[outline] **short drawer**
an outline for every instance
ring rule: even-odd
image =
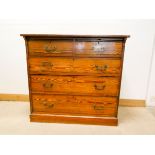
[[[104,40],[99,38],[97,39],[76,39],[75,44],[75,55],[86,56],[105,56],[103,55],[112,56],[121,56],[122,53],[123,45],[122,41],[102,41]]]
[[[30,81],[31,79],[31,86],[32,92],[48,93],[67,94],[81,94],[88,95],[92,94],[104,96],[118,96],[119,90],[119,78],[109,77],[104,77],[84,76],[38,76],[32,75]]]
[[[116,59],[96,58],[55,58],[45,58],[47,57],[41,58],[34,58],[30,57],[29,60],[30,74],[59,74],[78,75],[82,75],[87,74],[85,75],[97,74],[103,76],[119,76],[121,71],[121,61],[120,59]]]
[[[69,39],[71,40],[55,40],[49,39],[51,40],[46,39],[48,40],[29,40],[28,43],[29,55],[32,56],[38,56],[36,55],[43,56],[72,56],[73,54],[73,40]]]
[[[32,97],[32,104],[33,112],[46,113],[60,114],[77,115],[91,115],[98,116],[96,115],[105,116],[114,116],[116,115],[117,103],[117,98],[107,97],[97,97],[87,96],[83,96],[57,95],[39,95],[33,94]]]

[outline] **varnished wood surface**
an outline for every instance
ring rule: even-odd
[[[46,114],[42,114],[36,113],[38,114],[32,113],[30,116],[30,121],[33,122],[39,122],[56,123],[67,123],[74,124],[72,123],[76,124],[74,123],[81,124],[88,124],[92,125],[92,124],[96,125],[100,125],[117,126],[118,124],[118,119],[115,117],[100,117],[80,116],[64,115],[58,115]]]
[[[122,51],[122,42],[107,42],[100,40],[97,41],[91,40],[80,39],[76,40],[70,39],[72,40],[55,40],[50,39],[48,40],[32,40],[28,41],[29,54],[32,56],[73,56],[73,54],[76,56],[94,56],[115,55],[120,56]]]
[[[77,39],[79,40],[75,41],[75,56],[87,55],[87,56],[91,55],[95,56],[99,55],[101,56],[105,54],[108,55],[121,55],[122,49],[122,42],[111,42],[99,41],[101,40],[97,41],[88,41],[84,39]]]
[[[127,38],[131,36],[129,35],[82,35],[70,34],[72,35],[64,34],[20,34],[20,36],[22,36],[27,37],[25,36],[32,37],[38,37],[36,38],[43,37],[47,37],[58,38],[56,37],[61,38],[65,38],[63,37],[68,38],[74,38],[72,37],[77,38]]]
[[[62,114],[82,115],[91,116],[116,116],[116,110],[117,98],[107,97],[100,97],[80,96],[73,96],[67,95],[69,96],[61,95],[39,95],[33,94],[32,97],[33,111],[36,112],[43,113]]]
[[[46,92],[53,93],[51,92],[58,93],[63,93],[84,94],[91,94],[89,95],[96,94],[106,96],[117,96],[119,91],[118,88],[119,84],[119,80],[118,78],[110,77],[109,78],[103,77],[83,76],[85,77],[77,76],[41,76],[35,75],[37,76],[32,75],[31,78],[31,84],[32,92],[40,92],[44,93]]]
[[[121,60],[119,59],[115,59],[87,58],[58,58],[53,57],[47,58],[49,57],[44,58],[40,57],[39,58],[33,57],[34,58],[29,58],[30,73],[33,74],[51,74],[55,75],[59,74],[63,75],[64,72],[66,76],[67,75],[88,75],[97,74],[101,76],[119,76],[121,71]]]
[[[33,56],[38,55],[48,56],[52,55],[67,56],[65,55],[69,56],[72,56],[73,54],[74,46],[73,48],[74,43],[73,45],[73,41],[72,39],[70,40],[57,40],[59,41],[51,40],[36,40],[28,41],[29,54]]]
[[[31,121],[52,122],[84,123],[89,124],[117,125],[117,110],[119,99],[121,77],[122,71],[125,42],[129,35],[48,35],[44,34],[40,35],[34,34],[22,34],[26,42],[29,84],[29,91],[31,106],[31,113],[30,117]],[[110,104],[104,104],[107,100]]]

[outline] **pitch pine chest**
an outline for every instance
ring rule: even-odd
[[[111,125],[117,125],[118,120],[117,118],[119,99],[123,62],[123,58],[126,39],[130,36],[124,35],[61,35],[29,34],[21,34],[25,39],[27,58],[27,64],[29,88],[30,105],[31,109],[30,120],[33,122],[51,122],[74,123],[88,124]]]

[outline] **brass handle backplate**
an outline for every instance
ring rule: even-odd
[[[108,65],[101,66],[95,65],[96,70],[99,71],[106,71],[108,67]]]
[[[53,108],[54,106],[54,104],[52,102],[44,101],[40,103],[42,104],[46,107],[49,108]]]
[[[103,52],[105,51],[105,46],[102,44],[104,43],[99,41],[95,43],[95,46],[94,44],[92,48],[94,51]]]
[[[99,85],[95,84],[94,86],[96,90],[102,90],[107,86],[103,85]]]
[[[48,62],[45,61],[44,63],[43,61],[41,65],[44,67],[52,67],[54,65],[52,63],[47,61]]]
[[[46,88],[52,88],[53,87],[53,83],[52,83],[46,82],[48,83],[43,83],[43,87]]]
[[[104,110],[104,106],[99,106],[93,105],[94,110]]]
[[[48,46],[44,46],[46,47],[44,48],[46,52],[50,53],[57,52],[57,47],[55,46],[50,46],[52,45]]]
[[[57,50],[56,46],[50,47],[46,46],[45,49],[46,52],[50,53],[51,51],[51,53],[56,52],[57,52]]]

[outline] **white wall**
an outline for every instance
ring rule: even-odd
[[[147,93],[146,102],[148,106],[155,106],[155,35],[154,37],[153,47],[152,50],[151,63],[149,76],[148,85],[148,89]]]
[[[155,20],[112,20],[98,21],[94,21],[88,20],[90,21],[0,21],[0,93],[10,93],[27,94],[28,92],[27,76],[26,65],[26,54],[25,50],[24,39],[20,37],[20,33],[37,33],[60,34],[128,34],[132,37],[128,39],[126,43],[126,49],[125,53],[123,75],[122,79],[121,98],[134,99],[145,99],[147,92],[147,87],[149,76],[149,71],[151,59],[153,42],[153,38],[155,33]]]

